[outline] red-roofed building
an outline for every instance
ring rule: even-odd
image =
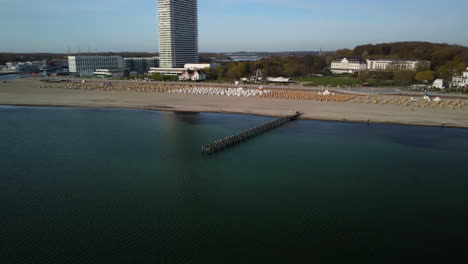
[[[452,82],[453,87],[457,87],[461,88],[468,87],[468,67],[467,70],[463,72],[463,75],[461,76],[457,76],[453,77]]]

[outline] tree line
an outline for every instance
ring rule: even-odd
[[[431,69],[418,72],[402,71],[390,73],[372,73],[364,72],[356,76],[362,83],[371,81],[382,85],[391,81],[401,84],[409,84],[416,81],[423,82],[429,82],[437,78],[445,79],[450,81],[454,75],[460,75],[468,65],[468,47],[458,45],[440,44],[425,42],[399,42],[397,43],[371,44],[358,46],[352,50],[348,49],[343,49],[327,55],[299,54],[288,55],[277,53],[254,62],[241,62],[225,61],[229,58],[222,54],[212,53],[200,53],[201,62],[209,62],[213,60],[222,60],[222,67],[207,71],[208,79],[217,81],[234,80],[255,75],[257,69],[262,69],[263,75],[270,76],[297,77],[318,74],[330,75],[329,67],[333,59],[342,56],[358,56],[364,59],[381,58],[431,60]],[[42,53],[0,53],[0,65],[12,61],[29,61],[59,59],[64,59],[71,55],[102,55],[106,56],[115,55],[126,57],[148,57],[157,56],[157,53],[134,52],[105,52],[101,53],[62,54]]]
[[[226,62],[221,64],[221,67],[207,71],[207,78],[211,80],[225,81],[228,80],[237,80],[241,78],[249,77],[255,75],[258,69],[262,70],[263,75],[268,76],[281,76],[288,77],[305,76],[313,74],[322,74],[325,67],[326,68],[330,59],[325,56],[306,55],[304,56],[273,56],[261,59],[260,61]]]
[[[398,43],[371,44],[359,46],[352,50],[344,49],[336,51],[334,57],[343,56],[359,56],[365,59],[385,58],[400,59],[415,59],[431,61],[431,67],[430,71],[418,73],[413,76],[415,80],[432,80],[436,78],[451,80],[454,75],[460,75],[468,66],[468,47],[457,45],[444,44],[424,42],[396,42]],[[411,74],[405,73],[409,76]]]

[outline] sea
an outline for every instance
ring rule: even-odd
[[[4,81],[12,79],[16,79],[17,77],[17,75],[15,74],[13,75],[0,75],[0,81]]]
[[[422,263],[439,260],[443,263],[466,263],[468,259],[468,129],[463,129],[313,121],[296,121],[219,153],[211,155],[202,154],[200,146],[273,119],[265,117],[225,114],[156,112],[152,111],[0,106],[0,263],[68,263],[379,263]]]

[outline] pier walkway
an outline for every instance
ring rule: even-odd
[[[281,126],[293,120],[296,120],[303,113],[297,112],[295,114],[284,117],[256,127],[246,130],[237,134],[214,142],[208,145],[202,147],[202,152],[209,154],[215,153],[229,147],[240,143],[252,137],[254,137]]]

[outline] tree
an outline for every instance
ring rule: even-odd
[[[412,71],[396,71],[395,73],[394,71],[394,76],[393,76],[395,81],[402,85],[408,85],[412,83],[415,77],[416,73]]]
[[[288,63],[284,65],[284,69],[283,71],[284,75],[290,77],[294,77],[300,75],[301,75],[301,69],[302,67],[297,63]]]
[[[420,81],[432,82],[435,78],[434,72],[432,71],[424,71],[416,74],[415,79],[415,80]]]
[[[368,81],[371,77],[371,76],[368,71],[363,71],[358,74],[357,78],[360,83],[364,83]]]
[[[154,73],[148,77],[150,79],[156,81],[177,81],[178,79],[178,77],[177,76],[173,76],[163,75],[158,73]]]

